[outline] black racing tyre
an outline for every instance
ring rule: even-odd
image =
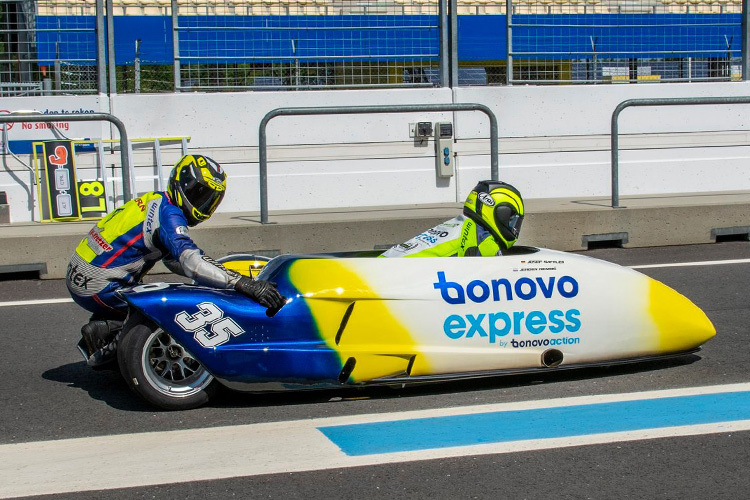
[[[129,320],[118,346],[117,354],[120,370],[128,386],[150,404],[166,410],[185,410],[195,408],[206,404],[218,389],[219,384],[209,372],[186,350],[161,328],[149,322],[136,322]]]

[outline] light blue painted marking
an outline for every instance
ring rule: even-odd
[[[372,423],[320,427],[319,430],[348,455],[355,456],[462,446],[587,435],[744,420],[750,420],[750,392],[737,392],[673,397],[539,409],[506,411]]]

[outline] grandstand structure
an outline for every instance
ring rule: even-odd
[[[369,14],[392,15],[437,15],[438,0],[377,0],[366,2],[357,2],[346,0],[176,0],[181,15],[358,15]],[[563,14],[668,13],[672,14],[691,13],[741,13],[742,0],[517,0],[512,0],[513,14]],[[173,0],[113,0],[114,15],[135,15],[164,16],[171,15]],[[38,14],[54,16],[76,15],[95,16],[96,0],[44,0],[37,2]],[[506,0],[457,0],[457,15],[506,15]]]
[[[443,0],[446,12],[442,14],[438,0],[3,0],[0,4],[0,96],[67,93],[256,90],[292,90],[338,88],[527,84],[606,83],[733,80],[740,79],[743,47],[742,0]],[[109,11],[113,18],[105,40],[102,19]],[[115,72],[103,76],[108,70],[103,58],[115,59]],[[451,68],[451,80],[445,79],[445,67]],[[107,79],[118,84],[101,88]]]

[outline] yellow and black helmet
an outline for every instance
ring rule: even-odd
[[[219,164],[206,156],[198,155],[186,155],[176,164],[171,173],[168,184],[168,193],[173,203],[181,209],[187,220],[189,226],[194,226],[210,217],[223,199],[226,189],[226,175]]]
[[[492,180],[479,182],[469,195],[464,205],[463,214],[471,219],[491,233],[501,248],[509,249],[517,241],[524,216],[524,204],[519,191],[509,184]]]

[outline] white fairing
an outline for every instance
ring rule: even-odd
[[[344,356],[356,356],[359,381],[387,375],[377,365],[383,365],[385,357],[412,359],[408,374],[415,376],[489,370],[518,369],[542,366],[541,354],[553,348],[562,352],[564,365],[665,354],[693,350],[712,337],[716,332],[704,313],[683,296],[647,276],[627,268],[583,256],[542,249],[534,252],[497,257],[471,258],[341,259],[328,261],[325,271],[330,279],[319,276],[314,260],[299,260],[289,273],[317,320],[322,333],[339,328],[340,308],[322,306],[334,300],[343,306],[354,303],[349,319],[334,348]],[[366,357],[375,355],[371,369],[366,368]]]

